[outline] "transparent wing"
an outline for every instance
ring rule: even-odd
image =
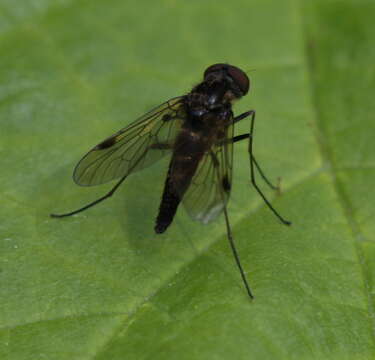
[[[232,175],[233,145],[231,140],[233,137],[233,124],[226,129],[225,141],[223,143],[214,145],[211,150],[204,155],[193,177],[189,187],[182,200],[187,212],[194,220],[198,220],[205,224],[215,219],[221,212],[229,199],[231,187]]]
[[[184,117],[182,105],[182,101],[183,97],[176,97],[158,106],[118,132],[114,134],[100,143],[88,152],[80,161],[77,165],[74,171],[73,178],[76,183],[83,186],[91,186],[105,183],[117,178],[120,178],[134,172],[144,168],[152,164],[160,159],[170,151],[173,146],[175,138],[181,126]]]

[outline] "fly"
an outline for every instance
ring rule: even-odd
[[[117,179],[118,181],[108,193],[92,202],[74,211],[62,214],[50,214],[55,218],[67,217],[81,212],[111,197],[129,175],[153,164],[169,153],[171,157],[163,193],[154,229],[157,234],[165,232],[171,223],[181,201],[191,217],[205,224],[209,223],[223,212],[225,220],[227,235],[231,249],[249,297],[253,296],[234,243],[227,209],[232,183],[233,144],[248,138],[251,183],[269,208],[284,225],[291,225],[290,221],[284,219],[274,208],[257,185],[255,178],[255,168],[267,184],[274,190],[278,189],[267,178],[258,164],[253,153],[253,146],[255,111],[251,110],[235,117],[232,111],[232,103],[248,93],[251,82],[245,72],[234,66],[227,64],[213,64],[205,70],[202,82],[197,85],[186,95],[173,98],[160,105],[92,148],[79,162],[74,170],[73,179],[78,185],[85,186],[99,185]],[[234,136],[234,124],[246,118],[250,118],[250,133]]]

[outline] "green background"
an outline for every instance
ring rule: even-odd
[[[375,81],[375,2],[362,0],[279,1],[275,0],[201,1],[0,0],[0,332],[0,359],[332,359],[375,359],[374,326],[375,191],[374,97]],[[112,184],[91,188],[79,188],[70,180],[74,165],[87,150],[146,111],[169,98],[185,93],[202,78],[203,69],[216,62],[228,62],[249,71],[253,86],[249,94],[234,106],[236,114],[254,107],[257,112],[255,154],[270,178],[282,177],[282,197],[265,189],[274,206],[294,225],[288,228],[279,223],[250,186],[246,142],[236,144],[233,188],[229,211],[236,243],[256,298],[252,303],[248,300],[228,246],[223,217],[206,227],[189,219],[182,207],[165,235],[155,236],[153,228],[169,159],[130,177],[112,199],[80,215],[62,220],[49,219],[48,213],[72,210],[105,193]],[[247,132],[250,124],[246,120],[237,125],[236,134]]]

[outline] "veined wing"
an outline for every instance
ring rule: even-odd
[[[232,175],[233,146],[232,142],[233,134],[233,124],[226,129],[225,141],[220,144],[215,144],[202,158],[188,189],[183,198],[182,201],[189,215],[194,219],[200,221],[205,224],[215,219],[222,211],[229,199],[231,187]]]
[[[89,186],[102,184],[117,178],[120,178],[151,165],[168,153],[173,146],[175,138],[182,124],[184,115],[182,105],[183,97],[176,97],[160,105],[144,115],[126,127],[114,134],[97,145],[86,154],[79,162],[75,168],[73,178],[76,183],[83,186]]]

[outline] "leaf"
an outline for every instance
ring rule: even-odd
[[[182,2],[168,0],[149,2],[43,0],[36,2],[2,0],[0,4],[0,81],[0,187],[1,191],[0,226],[0,359],[275,359],[370,359],[374,357],[374,190],[374,87],[374,3],[361,1],[278,2],[274,0]],[[282,196],[276,196],[262,186],[278,211],[294,222],[291,228],[281,226],[250,186],[246,142],[236,144],[233,190],[229,210],[235,242],[256,298],[252,302],[248,299],[227,243],[223,218],[207,227],[191,221],[181,208],[166,235],[154,235],[153,228],[168,164],[167,160],[130,177],[113,198],[84,213],[61,221],[47,217],[49,213],[74,209],[107,192],[111,185],[87,189],[74,186],[70,176],[76,162],[88,149],[151,108],[171,97],[186,93],[201,78],[205,67],[217,62],[228,62],[247,70],[252,80],[251,92],[235,106],[236,115],[253,107],[257,112],[254,146],[257,158],[270,178],[282,177]],[[244,120],[235,130],[239,134],[247,132],[250,124]]]

